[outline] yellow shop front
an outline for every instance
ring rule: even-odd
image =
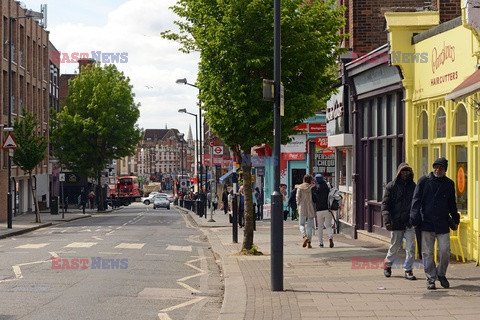
[[[480,111],[477,103],[480,99],[480,71],[478,71],[479,59],[479,42],[478,33],[466,22],[467,9],[463,8],[463,16],[424,30],[437,19],[435,12],[395,13],[387,13],[386,18],[390,35],[392,64],[399,66],[404,76],[406,120],[405,125],[405,139],[406,159],[413,167],[417,178],[432,171],[432,162],[439,157],[446,157],[449,162],[447,176],[455,181],[457,204],[462,219],[459,230],[459,240],[452,243],[452,252],[458,254],[459,258],[479,261],[479,202],[480,197],[479,178],[480,167],[479,162],[479,126]]]

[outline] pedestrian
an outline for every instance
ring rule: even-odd
[[[83,213],[84,215],[85,213],[86,206],[87,200],[88,198],[84,188],[83,189],[82,187],[80,196],[81,198],[81,206]]]
[[[397,254],[401,249],[403,245],[403,239],[405,239],[406,245],[405,249],[406,255],[403,267],[405,279],[412,280],[417,280],[413,273],[413,267],[415,256],[415,231],[410,222],[410,210],[414,191],[416,185],[414,181],[414,173],[411,167],[406,163],[402,163],[398,166],[396,175],[394,179],[386,185],[381,208],[384,224],[387,230],[390,231],[390,245],[385,259],[384,272],[385,277],[390,277],[392,273],[391,269],[395,260],[399,258]]]
[[[255,195],[257,210],[257,214],[256,219],[259,220],[263,220],[263,196],[258,186],[255,189]]]
[[[89,197],[90,209],[94,209],[95,201],[95,194],[93,190],[91,192],[90,190]]]
[[[227,214],[229,210],[228,205],[228,191],[226,187],[225,187],[222,194],[222,202],[223,206],[224,214]]]
[[[292,221],[297,220],[298,220],[297,215],[297,206],[296,197],[297,185],[295,185],[295,186],[290,193],[290,195],[288,201],[288,206],[291,208],[292,212]]]
[[[410,214],[411,222],[413,226],[421,228],[422,234],[422,257],[424,266],[424,270],[427,280],[427,289],[436,289],[435,282],[438,279],[443,288],[449,288],[450,284],[446,277],[446,272],[448,267],[450,256],[450,228],[456,230],[460,221],[460,216],[457,210],[455,188],[454,182],[445,175],[448,167],[448,161],[443,157],[436,159],[433,165],[433,171],[427,175],[420,178],[414,192]],[[437,240],[438,248],[438,265],[435,264],[434,257],[434,247],[435,239]]]
[[[313,221],[315,214],[315,210],[313,201],[312,190],[312,175],[306,174],[303,178],[303,184],[298,185],[296,195],[296,201],[298,206],[299,218],[299,226],[301,234],[303,238],[303,242],[302,246],[305,247],[312,248],[311,243],[312,237],[312,233]],[[305,224],[307,225],[305,230]]]
[[[287,191],[287,185],[285,184],[280,184],[280,192],[282,196],[282,209],[284,221],[286,221],[288,217],[289,212],[288,207],[288,203],[287,194],[286,189]]]
[[[332,248],[334,247],[332,226],[332,214],[328,208],[328,197],[330,189],[324,179],[322,174],[316,174],[315,179],[316,185],[312,190],[314,197],[315,207],[318,226],[318,234],[319,246],[323,248],[324,247],[323,238],[323,227],[325,226],[327,233],[329,241],[329,247]]]
[[[244,214],[245,208],[244,201],[245,203],[244,192],[244,188],[242,185],[239,189],[239,197],[238,222],[241,229],[244,225]]]

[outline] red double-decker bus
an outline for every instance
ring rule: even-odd
[[[118,199],[122,205],[128,205],[132,202],[140,201],[141,194],[139,180],[137,176],[122,176],[118,178],[116,186],[116,195]]]

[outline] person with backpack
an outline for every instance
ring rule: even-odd
[[[313,221],[315,214],[315,210],[312,193],[312,175],[306,174],[303,178],[303,183],[297,186],[296,199],[296,203],[298,204],[299,220],[299,226],[301,234],[303,238],[303,242],[302,246],[305,247],[312,248],[311,243],[313,228]],[[307,225],[305,229],[305,224]]]
[[[395,259],[398,259],[397,254],[402,248],[404,238],[406,242],[406,249],[405,247],[406,257],[403,266],[406,280],[417,280],[412,271],[414,262],[415,248],[415,231],[410,222],[410,211],[413,195],[416,185],[413,179],[414,175],[412,168],[406,163],[401,163],[397,169],[396,177],[386,185],[382,202],[381,210],[385,227],[390,233],[390,245],[385,260],[384,273],[385,277],[390,277],[392,272],[391,269]]]
[[[421,229],[422,233],[422,255],[424,266],[424,270],[427,280],[427,289],[432,290],[436,289],[435,282],[438,279],[443,288],[449,288],[450,284],[446,277],[446,273],[450,257],[450,229],[456,230],[460,221],[460,216],[457,209],[455,183],[445,175],[448,167],[448,160],[442,157],[435,160],[433,164],[433,171],[419,179],[413,195],[410,213],[410,221],[413,226]],[[434,260],[434,245],[436,239],[438,246],[438,265]]]
[[[328,198],[330,191],[329,187],[325,181],[322,174],[316,174],[315,177],[316,186],[312,190],[313,198],[315,203],[315,207],[318,226],[318,234],[319,246],[323,248],[324,247],[323,238],[323,226],[325,226],[327,233],[329,241],[329,247],[332,248],[334,247],[332,227],[332,214],[328,208]]]

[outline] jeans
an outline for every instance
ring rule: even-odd
[[[308,242],[311,242],[312,238],[312,235],[313,217],[308,218],[305,216],[300,216],[299,219],[299,226],[302,237],[306,237],[305,236],[308,238]],[[306,231],[305,228],[305,224],[307,224]]]
[[[415,249],[415,232],[414,228],[406,228],[406,230],[399,230],[391,231],[391,243],[385,259],[385,267],[391,267],[397,257],[398,258],[397,254],[402,247],[403,241],[404,237],[406,241],[406,256],[405,261],[402,268],[406,271],[412,270],[413,265],[414,261]]]
[[[325,210],[321,211],[317,211],[316,213],[318,225],[318,235],[319,243],[322,244],[323,242],[323,227],[325,224],[325,226],[328,236],[329,239],[332,239],[332,218],[333,218],[331,214],[328,210]]]
[[[435,281],[439,275],[445,277],[450,257],[450,233],[441,234],[437,234],[434,232],[422,231],[422,256],[424,264],[424,271],[428,281]],[[437,239],[438,247],[438,265],[435,264],[434,257],[434,248],[435,238]]]

